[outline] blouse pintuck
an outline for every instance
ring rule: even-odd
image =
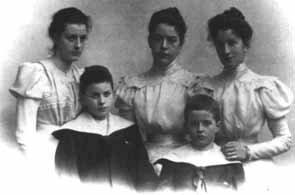
[[[159,134],[177,134],[182,130],[183,122],[183,113],[185,105],[186,95],[186,91],[196,77],[193,74],[182,68],[175,62],[172,62],[165,71],[154,71],[153,68],[146,72],[137,76],[131,76],[123,77],[119,83],[119,86],[116,92],[117,97],[116,106],[121,113],[132,113],[139,127],[144,139],[153,139],[153,136]]]
[[[30,111],[19,113],[28,115],[25,118],[29,121],[22,121],[17,130],[17,136],[20,142],[25,142],[27,131],[32,131],[25,129],[27,123],[30,123],[32,117],[37,117],[36,131],[47,129],[50,127],[59,126],[72,119],[77,115],[80,109],[80,105],[78,99],[78,88],[79,78],[83,70],[74,65],[69,69],[66,73],[57,68],[50,60],[45,60],[34,63],[24,63],[19,67],[15,82],[9,90],[17,99],[22,100],[29,99],[34,101],[34,105],[38,106],[37,116],[29,115]]]
[[[212,92],[214,98],[220,103],[222,112],[222,121],[223,125],[222,130],[219,136],[219,140],[223,143],[229,141],[240,141],[246,143],[249,149],[251,159],[255,159],[268,158],[281,153],[289,149],[292,142],[292,138],[285,117],[289,113],[291,104],[293,99],[293,95],[290,89],[275,77],[259,75],[250,70],[245,64],[240,64],[235,75],[231,77],[226,76],[224,72],[214,77],[205,76],[190,90],[196,92],[200,89],[204,89],[207,91]],[[269,141],[259,143],[258,137],[262,130],[266,121],[274,138]]]

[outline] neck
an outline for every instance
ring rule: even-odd
[[[67,62],[63,60],[57,55],[56,54],[50,58],[52,59],[52,60],[56,67],[60,70],[66,73],[71,67],[72,63],[73,62]]]
[[[172,67],[175,63],[173,60],[170,64],[166,65],[160,65],[155,62],[154,63],[152,67],[152,71],[160,73],[164,73]]]
[[[213,142],[209,144],[204,146],[197,145],[191,144],[194,149],[200,151],[205,151],[210,149],[213,148],[214,144]]]

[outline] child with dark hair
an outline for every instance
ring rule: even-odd
[[[188,136],[189,144],[180,147],[171,151],[162,158],[157,161],[155,166],[160,172],[160,187],[166,187],[171,188],[174,190],[186,189],[195,190],[199,192],[205,191],[211,192],[216,189],[237,189],[244,179],[244,172],[242,164],[238,161],[230,161],[226,160],[219,147],[214,142],[215,134],[219,131],[220,121],[219,104],[210,97],[205,95],[197,95],[188,100],[185,110],[185,125]]]
[[[53,136],[59,140],[55,156],[55,160],[56,168],[62,173],[73,174],[79,177],[81,181],[90,182],[98,182],[103,184],[107,183],[111,186],[121,184],[140,189],[148,183],[146,179],[150,176],[147,172],[153,174],[152,166],[149,163],[147,155],[142,142],[141,136],[136,125],[129,121],[120,117],[110,113],[114,97],[112,75],[106,67],[96,65],[96,66],[87,67],[80,78],[80,102],[82,106],[82,111],[77,118],[65,124],[62,129],[54,132]]]

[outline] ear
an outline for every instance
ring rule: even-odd
[[[221,125],[221,121],[217,121],[216,124],[216,132],[219,132],[222,124]]]
[[[249,46],[245,45],[244,44],[243,49],[244,53],[247,53],[249,48]]]
[[[151,47],[151,35],[149,33],[148,38],[148,43],[150,49]]]
[[[79,101],[82,108],[85,106],[84,101],[84,95],[80,93],[79,94]]]

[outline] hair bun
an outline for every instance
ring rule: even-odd
[[[224,11],[223,15],[226,17],[239,19],[241,20],[245,20],[245,18],[241,11],[234,7],[231,7],[231,8],[225,11]]]

